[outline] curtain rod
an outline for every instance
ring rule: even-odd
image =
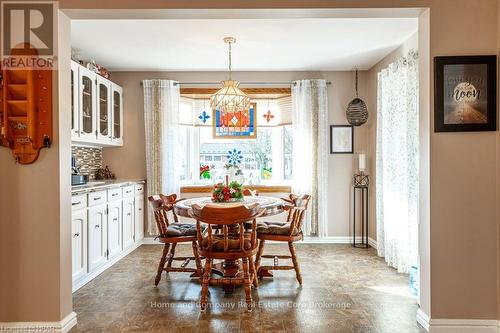
[[[268,85],[266,86],[273,85],[284,85],[282,86],[291,85],[295,83],[290,81],[289,81],[286,81],[282,82],[241,82],[240,84],[241,86],[254,85]],[[174,85],[219,85],[220,81],[218,82],[179,82]],[[327,85],[331,85],[331,81],[327,81],[326,83]],[[140,81],[140,85],[142,86],[142,81]]]

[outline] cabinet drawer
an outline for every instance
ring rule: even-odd
[[[87,206],[87,194],[81,194],[77,195],[73,195],[71,199],[72,205],[72,210],[75,210],[88,207]]]
[[[134,195],[134,185],[129,185],[131,186],[126,186],[122,188],[123,197],[133,197]]]
[[[95,192],[89,193],[88,197],[89,205],[88,203],[89,207],[90,207],[106,203],[107,199],[107,191],[98,191],[100,192]]]
[[[114,189],[109,189],[107,195],[108,201],[112,201],[121,199],[122,197],[122,189],[120,188],[116,188]]]
[[[135,187],[135,195],[143,195],[144,193],[144,188],[145,184],[136,184]]]

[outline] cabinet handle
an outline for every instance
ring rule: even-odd
[[[111,195],[113,196],[113,197],[118,195],[118,193],[115,193]]]
[[[95,228],[99,228],[101,226],[99,225],[95,225]]]
[[[127,216],[131,216],[131,213],[127,213]]]
[[[77,237],[81,234],[79,233],[75,233],[73,236],[73,238]]]
[[[81,201],[77,202],[72,203],[72,206],[75,206],[81,204]]]
[[[125,192],[127,193],[127,194],[132,192],[130,190]]]
[[[117,223],[118,219],[116,218],[114,218],[113,221],[115,222],[116,221]]]
[[[142,211],[142,208],[137,209],[140,211]]]
[[[95,201],[100,200],[101,200],[101,197],[97,197],[92,199]]]

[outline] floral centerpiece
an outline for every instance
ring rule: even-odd
[[[235,181],[230,181],[232,182],[220,183],[216,184],[212,193],[212,202],[239,202],[244,200],[243,189],[242,185]]]

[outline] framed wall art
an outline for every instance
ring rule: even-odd
[[[434,127],[435,132],[493,131],[497,129],[496,55],[487,55],[485,56],[445,56],[435,57],[435,86]]]
[[[354,131],[352,125],[330,125],[330,154],[353,154],[354,138]]]

